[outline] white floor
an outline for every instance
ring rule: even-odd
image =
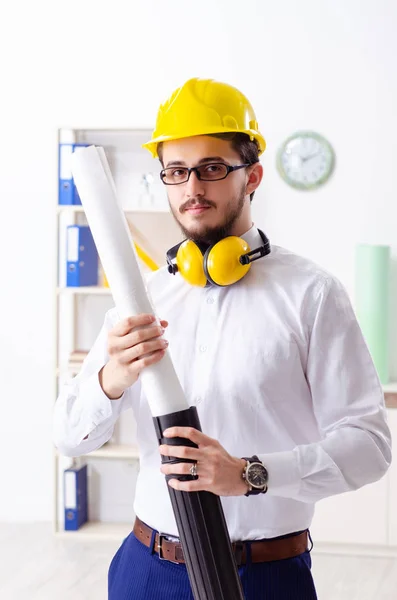
[[[55,538],[49,525],[22,525],[0,524],[0,599],[5,600],[107,600],[107,571],[111,559],[118,547],[119,542],[87,541]],[[317,554],[313,550],[313,571],[320,600],[397,600],[397,559],[389,558],[352,557]]]

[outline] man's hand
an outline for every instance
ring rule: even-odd
[[[156,319],[154,315],[148,314],[141,314],[121,320],[108,334],[108,348],[109,360],[99,373],[99,382],[105,394],[112,400],[119,399],[125,390],[136,382],[143,369],[158,362],[164,357],[168,343],[162,336],[169,322],[161,320],[159,325],[155,324]]]
[[[198,479],[190,481],[180,481],[174,478],[169,480],[169,485],[177,490],[186,491],[208,491],[220,496],[237,496],[244,495],[247,491],[247,485],[242,478],[242,473],[246,463],[243,459],[230,456],[218,441],[207,436],[192,427],[171,427],[163,432],[163,436],[168,438],[177,437],[186,438],[197,444],[199,448],[193,448],[186,446],[180,446],[160,445],[160,451],[161,455],[186,459],[190,459],[192,463],[163,464],[161,468],[162,473],[169,475],[189,474],[193,462],[197,461],[197,471]]]

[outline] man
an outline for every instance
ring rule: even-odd
[[[85,454],[106,443],[121,412],[132,407],[136,418],[141,464],[134,505],[137,518],[133,532],[124,540],[109,568],[109,600],[193,599],[164,475],[194,473],[190,462],[161,466],[160,453],[197,462],[197,478],[186,482],[170,478],[169,485],[181,491],[207,490],[221,496],[230,537],[240,551],[236,559],[246,599],[309,600],[317,598],[312,578],[308,533],[316,500],[355,489],[383,477],[391,462],[391,438],[386,422],[382,388],[344,288],[336,278],[312,262],[274,244],[269,252],[266,236],[252,224],[251,201],[264,173],[258,158],[266,147],[251,106],[241,92],[226,84],[210,80],[191,79],[180,88],[160,107],[153,139],[145,145],[161,162],[171,210],[190,244],[188,252],[179,256],[175,248],[168,257],[170,269],[162,268],[151,276],[147,285],[158,314],[164,319],[158,327],[150,314],[120,320],[115,309],[108,312],[103,327],[79,375],[62,390],[55,407],[54,441],[62,453],[72,456]],[[169,344],[169,350],[189,404],[197,407],[203,432],[178,427],[164,432],[167,437],[179,436],[192,440],[199,448],[161,446],[159,451],[149,408],[141,388],[139,374],[147,366],[161,360]],[[237,238],[246,251],[262,249],[248,268],[233,257],[233,245]]]

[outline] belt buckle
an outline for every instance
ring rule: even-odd
[[[166,534],[159,532],[158,533],[158,539],[157,550],[158,556],[160,560],[170,562],[174,564],[179,564],[179,562],[178,561],[169,559],[162,556],[162,540],[166,538]]]

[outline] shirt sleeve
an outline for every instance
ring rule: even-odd
[[[322,284],[312,317],[306,377],[311,393],[314,411],[321,436],[321,441],[305,445],[300,445],[289,451],[259,455],[269,472],[269,494],[311,503],[332,495],[354,490],[380,479],[386,472],[391,462],[391,437],[387,422],[383,390],[367,346],[345,289],[336,278],[328,278]]]
[[[53,412],[53,441],[60,453],[66,456],[81,456],[99,448],[110,439],[116,422],[122,412],[131,407],[132,400],[140,394],[140,381],[126,390],[119,400],[110,400],[103,391],[99,382],[99,372],[108,361],[107,344],[108,333],[114,324],[113,311],[106,312],[105,320],[96,340],[85,360],[78,375],[64,384],[61,388]]]

